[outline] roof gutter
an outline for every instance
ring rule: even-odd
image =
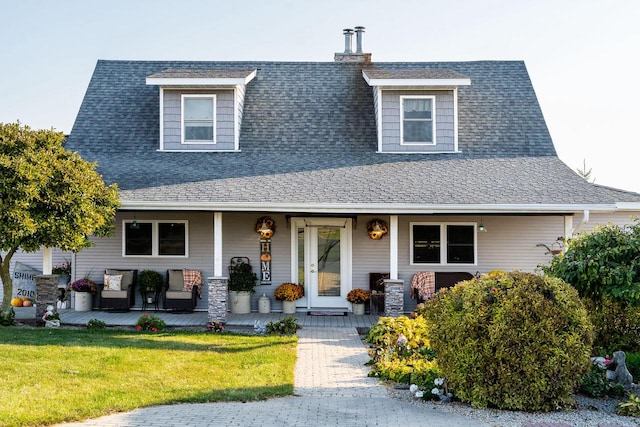
[[[531,204],[497,205],[484,204],[466,205],[459,204],[441,205],[386,204],[342,204],[320,203],[316,204],[260,203],[228,203],[169,201],[171,202],[124,200],[121,204],[120,210],[175,210],[198,211],[236,211],[259,212],[303,212],[326,213],[360,213],[397,214],[506,214],[574,214],[586,211],[587,219],[589,211],[602,212],[612,212],[618,210],[616,205],[610,204],[587,205],[561,204]],[[634,209],[640,211],[640,204]]]

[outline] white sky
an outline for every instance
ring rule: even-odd
[[[560,158],[574,169],[583,167],[583,159],[598,184],[640,192],[638,134],[636,126],[640,119],[640,1],[636,0],[436,0],[317,0],[240,0],[111,0],[102,2],[82,0],[0,0],[0,122],[20,121],[34,128],[50,128],[70,132],[97,59],[139,59],[333,61],[333,54],[344,50],[343,28],[365,25],[364,50],[372,53],[374,61],[427,61],[524,60]]]

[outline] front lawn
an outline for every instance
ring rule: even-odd
[[[97,417],[115,412],[126,411],[141,407],[171,403],[258,400],[292,394],[297,340],[295,336],[255,336],[185,332],[148,333],[126,330],[107,330],[99,331],[39,328],[0,327],[0,426],[45,425]]]

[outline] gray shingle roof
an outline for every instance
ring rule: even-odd
[[[174,68],[170,68],[146,77],[151,78],[246,78],[255,70],[227,70],[205,69]]]
[[[105,181],[119,183],[123,202],[174,203],[264,207],[270,205],[376,206],[373,211],[392,205],[427,209],[434,206],[461,205],[526,205],[611,204],[617,202],[640,202],[640,195],[590,184],[586,182],[558,159],[524,64],[518,61],[499,61],[424,63],[375,63],[371,64],[337,63],[136,61],[101,61],[97,65],[66,146],[98,164]],[[240,139],[240,152],[158,152],[159,130],[159,100],[157,87],[145,85],[145,78],[168,69],[189,69],[196,73],[223,73],[257,69],[257,76],[247,86]],[[471,79],[472,85],[458,88],[459,130],[459,154],[378,154],[372,91],[362,77],[362,66],[369,72],[387,74],[455,72]]]
[[[402,70],[386,70],[372,69],[365,71],[370,78],[375,79],[460,79],[467,78],[467,76],[452,70],[443,69],[439,70],[437,69],[424,69]]]

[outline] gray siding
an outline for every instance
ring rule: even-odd
[[[164,97],[163,114],[164,130],[164,150],[232,150],[235,148],[234,125],[234,94],[233,90],[164,90]],[[181,94],[216,94],[216,144],[181,144]]]
[[[119,269],[135,269],[139,272],[146,269],[155,270],[166,276],[166,270],[187,268],[200,270],[205,282],[206,278],[213,275],[213,213],[173,212],[139,212],[135,214],[136,220],[187,220],[189,229],[189,256],[185,258],[163,257],[122,257],[122,219],[134,219],[134,213],[124,213],[120,212],[116,217],[114,234],[107,238],[96,238],[94,246],[84,250],[76,255],[76,278],[88,276],[97,283],[102,283],[104,270],[108,268]],[[202,299],[198,301],[197,309],[207,309],[207,285],[203,289]],[[141,296],[136,292],[136,305],[141,305]]]
[[[382,152],[434,152],[451,151],[455,150],[454,113],[454,104],[453,91],[400,91],[382,90]],[[410,96],[412,95],[432,95],[436,97],[435,108],[435,118],[436,124],[435,135],[436,145],[401,145],[400,124],[400,96]]]

